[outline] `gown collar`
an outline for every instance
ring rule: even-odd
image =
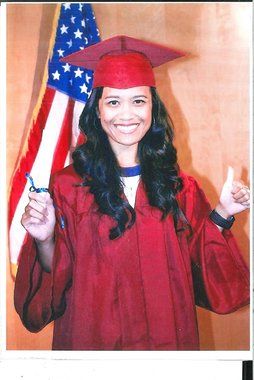
[[[136,176],[141,174],[141,166],[139,165],[135,165],[137,166],[127,167],[122,167],[120,168],[121,176],[124,177],[131,177]]]

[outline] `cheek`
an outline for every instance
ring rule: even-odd
[[[102,114],[100,118],[101,126],[104,131],[108,134],[108,132],[110,124],[110,119],[109,121],[106,117],[105,119],[105,115]]]
[[[103,105],[101,100],[99,100],[98,109],[99,113],[99,117],[101,121],[101,123],[105,122],[108,118],[107,116],[107,112],[104,106]]]
[[[100,112],[100,116],[101,122],[109,123],[110,121],[114,119],[115,115],[115,112],[111,110],[101,110]]]
[[[152,120],[152,111],[150,107],[144,110],[140,113],[140,119],[141,117],[143,121],[144,121],[147,126],[147,123],[150,127]]]

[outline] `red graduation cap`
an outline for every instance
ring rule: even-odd
[[[167,62],[186,55],[185,53],[153,43],[122,35],[120,35],[105,40],[60,59],[71,64],[93,70],[94,74],[93,88],[98,87],[109,87],[123,89],[138,86],[150,86],[155,87],[155,80],[152,68],[159,66]]]

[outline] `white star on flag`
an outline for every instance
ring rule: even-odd
[[[57,51],[59,55],[59,57],[63,57],[64,50],[59,49],[58,51],[57,49]]]
[[[70,72],[70,70],[71,66],[67,63],[63,66],[62,66],[64,70],[64,72]]]
[[[52,73],[54,81],[55,80],[59,80],[60,78],[60,72],[59,74],[58,70],[56,70],[55,73]]]
[[[87,87],[85,83],[81,86],[79,86],[81,90],[81,93],[87,93],[88,88]]]
[[[81,78],[82,77],[82,73],[85,71],[80,70],[79,66],[78,69],[74,71],[75,75],[75,78],[80,77]]]
[[[69,27],[68,27],[63,24],[61,28],[60,27],[61,33],[61,34],[68,33],[67,31]]]
[[[70,49],[72,46],[72,40],[66,42]]]
[[[81,22],[81,24],[85,29],[85,21],[84,18]]]
[[[89,83],[89,82],[92,77],[90,76],[86,73],[85,78],[86,82]]]
[[[80,38],[81,40],[81,37],[83,33],[84,32],[81,32],[78,28],[76,32],[74,32],[75,36],[75,40],[76,38]]]
[[[74,25],[76,17],[72,16],[71,17],[71,23],[73,23]]]
[[[65,10],[70,9],[71,9],[71,4],[69,3],[64,3],[63,5],[65,9]]]

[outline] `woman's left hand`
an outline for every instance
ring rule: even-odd
[[[238,181],[234,181],[234,171],[232,167],[229,167],[226,181],[223,186],[218,205],[217,205],[215,209],[223,218],[227,218],[243,211],[250,208],[250,192],[249,188],[242,183]]]

